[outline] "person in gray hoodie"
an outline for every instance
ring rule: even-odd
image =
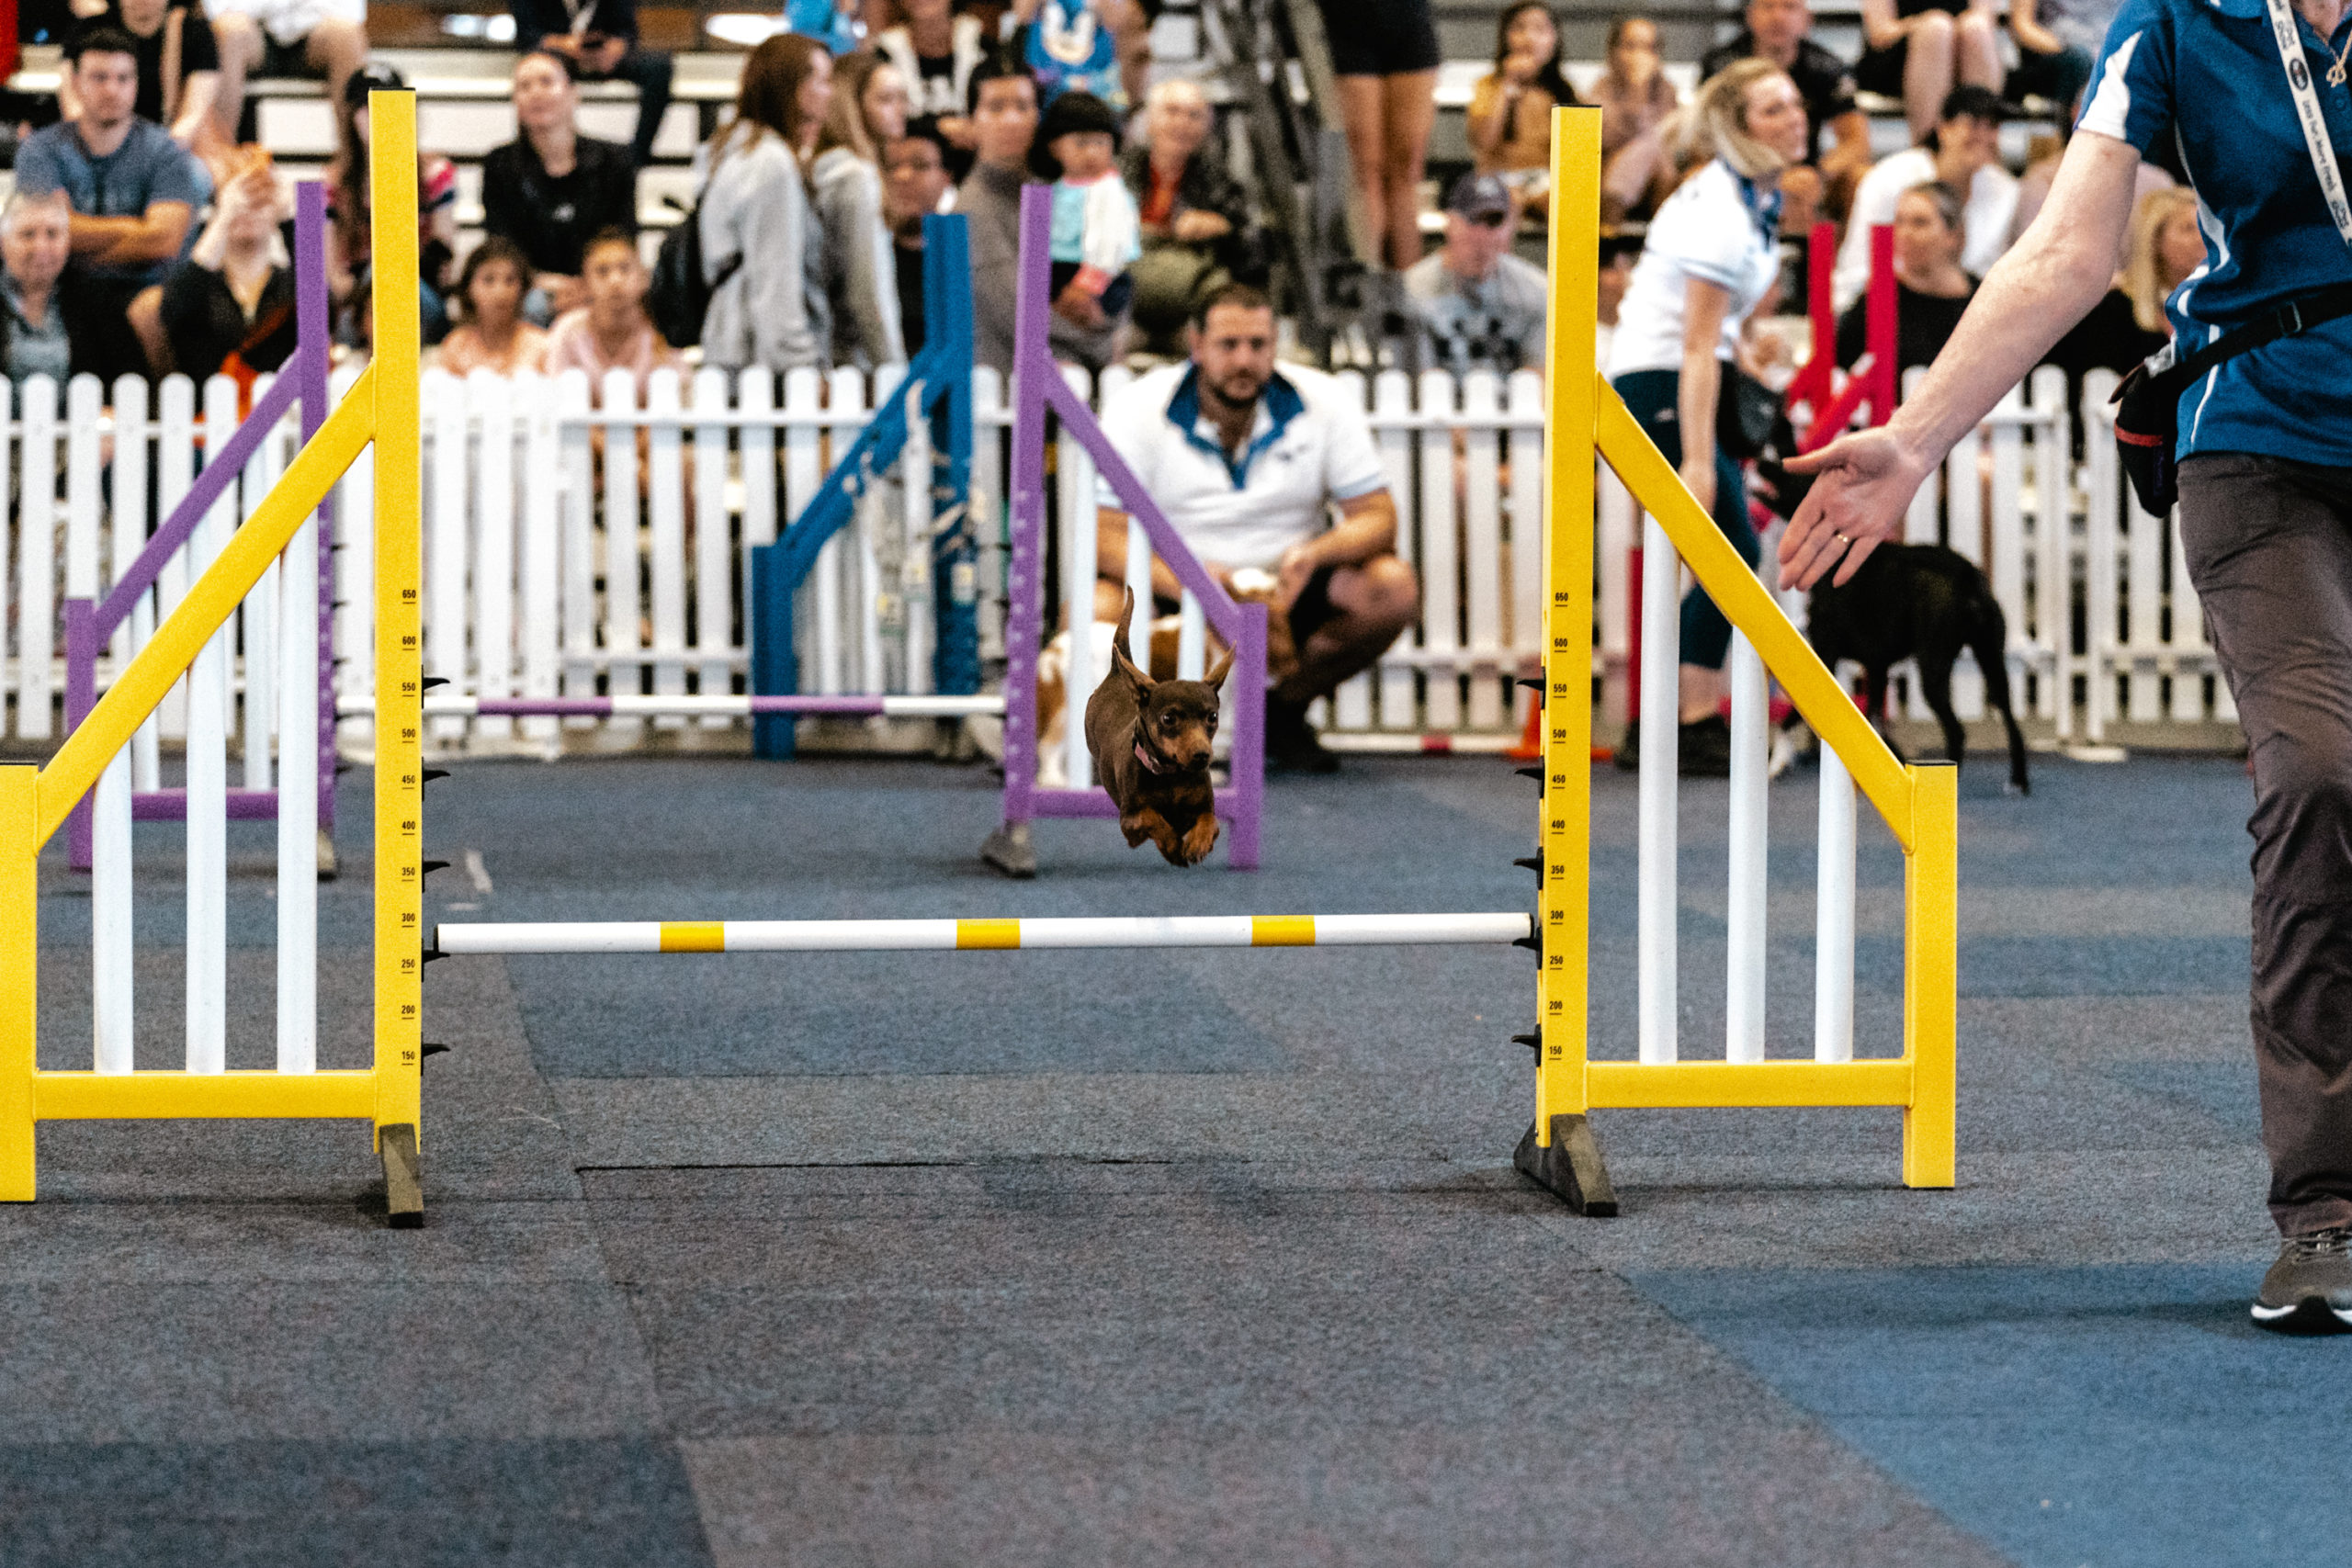
[[[832,100],[820,134],[811,171],[813,200],[826,236],[824,275],[834,323],[831,349],[832,362],[865,369],[906,360],[890,234],[884,221],[879,147],[906,134],[906,92],[895,67],[875,54],[851,54],[836,62]]]
[[[831,96],[831,59],[822,44],[798,34],[770,37],[751,52],[742,70],[735,119],[710,144],[710,173],[698,206],[705,274],[714,287],[701,334],[705,364],[729,370],[757,367],[774,373],[828,365],[833,329],[825,285],[825,237],[810,196],[808,168]]]

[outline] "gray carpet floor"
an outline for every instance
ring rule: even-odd
[[[40,1203],[0,1211],[0,1563],[817,1565],[1234,1563],[2150,1565],[2352,1562],[2339,1431],[2351,1340],[2280,1340],[2251,1331],[2243,1306],[2270,1250],[2245,1017],[2247,784],[2234,761],[2150,759],[2103,768],[2038,758],[2034,795],[2006,797],[1990,765],[1963,775],[1960,1189],[1904,1190],[1893,1111],[1612,1112],[1596,1119],[1625,1212],[1580,1221],[1509,1167],[1530,1114],[1531,960],[1506,949],[449,959],[429,970],[425,1147],[428,1227],[390,1233],[364,1135],[347,1124],[46,1124]],[[907,764],[631,759],[460,763],[427,802],[430,853],[482,864],[434,876],[430,919],[490,920],[1352,911],[1527,908],[1533,791],[1497,760],[1413,758],[1274,786],[1261,872],[1172,871],[1098,823],[1041,825],[1042,878],[1006,885],[974,859],[998,803],[984,772]],[[1813,774],[1773,790],[1770,1026],[1775,1055],[1810,1054]],[[1681,1031],[1687,1056],[1721,1051],[1724,789],[1694,784],[1683,796]],[[1593,1021],[1600,1055],[1632,1055],[1633,782],[1597,772]],[[366,1059],[366,772],[345,778],[346,877],[322,892],[322,1063]],[[140,827],[140,1062],[174,1066],[183,1030],[178,829]],[[272,1060],[270,829],[232,828],[232,1065]],[[87,891],[53,851],[42,872],[41,1057],[51,1067],[88,1062]],[[1866,1055],[1899,1050],[1900,856],[1867,820],[1860,860],[1859,1040]]]

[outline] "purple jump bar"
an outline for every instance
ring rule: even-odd
[[[182,788],[134,793],[132,799],[133,820],[160,821],[185,821],[187,814],[186,792]],[[227,818],[233,820],[274,820],[277,816],[276,790],[231,789],[227,793]]]
[[[880,716],[886,712],[885,698],[878,695],[775,695],[738,699],[749,705],[742,710],[751,714],[823,714],[854,716]],[[566,716],[611,717],[616,714],[611,698],[509,699],[485,698],[475,701],[474,712],[477,716]],[[632,708],[628,716],[644,716]],[[686,716],[695,716],[691,711],[684,710]],[[435,716],[428,706],[428,716]]]

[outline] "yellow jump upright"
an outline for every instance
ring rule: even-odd
[[[1617,1201],[1587,1116],[1595,1109],[1899,1105],[1904,1111],[1902,1178],[1912,1187],[1949,1188],[1955,1181],[1956,769],[1948,763],[1905,766],[1895,758],[1623,404],[1596,365],[1600,110],[1571,107],[1554,113],[1547,371],[1543,727],[1538,1064],[1534,1122],[1517,1155],[1521,1168],[1584,1213],[1614,1213]],[[1662,528],[1672,547],[1886,822],[1905,855],[1903,1054],[1898,1057],[1839,1061],[1592,1061],[1588,1038],[1595,457],[1607,462]]]
[[[414,96],[380,90],[370,95],[376,352],[372,364],[47,766],[0,766],[0,1201],[36,1197],[36,1122],[62,1119],[345,1118],[370,1122],[384,1157],[394,1224],[422,1223],[414,1161],[419,1109],[417,981],[421,943],[420,795],[416,747],[421,699],[416,590],[419,565],[418,309]],[[72,811],[370,441],[374,442],[380,642],[378,659],[377,1019],[375,1063],[367,1069],[306,1072],[41,1071],[37,1041],[38,854]]]

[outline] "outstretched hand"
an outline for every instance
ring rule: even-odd
[[[1849,433],[1812,455],[1789,460],[1784,466],[1791,473],[1814,476],[1815,480],[1784,533],[1779,547],[1781,588],[1810,588],[1835,566],[1835,584],[1845,585],[1879,543],[1893,534],[1928,469],[1912,457],[1885,428]]]

